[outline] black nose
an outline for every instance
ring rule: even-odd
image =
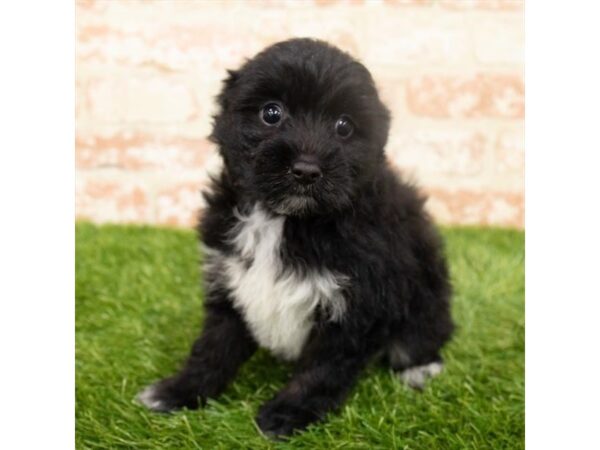
[[[291,171],[293,175],[297,182],[307,185],[315,182],[323,175],[319,167],[316,163],[301,161],[293,163]]]

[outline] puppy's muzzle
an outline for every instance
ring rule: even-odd
[[[322,177],[322,173],[320,167],[316,162],[308,160],[299,160],[292,165],[291,172],[293,176],[297,182],[303,185],[309,185],[315,183],[318,179]]]

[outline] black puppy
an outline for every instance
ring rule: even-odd
[[[421,388],[425,379],[442,371],[441,348],[454,329],[449,310],[450,284],[441,241],[423,207],[424,199],[389,168],[384,155],[390,120],[389,112],[380,100],[368,69],[347,54],[323,42],[308,39],[295,39],[273,45],[230,74],[219,97],[220,111],[216,117],[212,136],[224,160],[224,168],[205,195],[208,207],[202,216],[200,233],[205,245],[205,321],[203,333],[194,344],[188,360],[179,373],[145,389],[139,399],[152,410],[169,411],[184,407],[193,408],[220,394],[259,346],[296,363],[293,377],[277,395],[261,407],[256,422],[267,435],[287,435],[318,420],[341,404],[361,371],[370,360],[381,355],[412,387]]]

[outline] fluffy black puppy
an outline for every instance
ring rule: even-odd
[[[450,284],[440,239],[423,208],[424,199],[390,170],[384,155],[390,120],[389,112],[380,100],[368,69],[347,54],[323,42],[307,39],[295,39],[273,45],[229,75],[219,99],[221,110],[216,117],[212,136],[224,160],[224,169],[205,195],[208,206],[202,217],[200,233],[205,245],[206,315],[203,333],[194,344],[187,363],[178,374],[152,385],[139,395],[142,402],[157,412],[196,407],[208,398],[218,396],[259,346],[269,349],[273,354],[296,363],[293,377],[277,395],[261,407],[256,421],[265,434],[286,435],[320,419],[340,405],[365,364],[380,354],[413,387],[421,388],[426,378],[441,372],[440,349],[450,336],[453,328],[449,310]]]

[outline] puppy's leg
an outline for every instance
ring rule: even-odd
[[[331,327],[324,332],[313,335],[303,352],[302,356],[294,375],[288,383],[276,396],[261,407],[256,420],[259,427],[268,436],[284,436],[305,428],[311,423],[321,419],[330,411],[340,406],[356,379],[361,369],[365,366],[373,352],[362,343],[367,341],[355,336],[348,338],[347,334]]]
[[[415,353],[415,348],[408,347],[405,342],[400,339],[395,339],[390,344],[388,348],[388,360],[392,369],[396,372],[404,383],[408,386],[419,391],[423,389],[427,380],[436,376],[442,372],[443,366],[443,360],[436,351],[426,354],[421,354]]]
[[[453,325],[450,317],[445,307],[440,309],[425,316],[417,317],[411,321],[400,324],[395,327],[396,331],[389,341],[388,348],[388,360],[391,367],[409,387],[419,390],[423,389],[427,380],[436,376],[442,372],[443,366],[443,360],[440,354],[440,350],[450,337],[453,329]]]
[[[196,408],[208,398],[213,398],[219,395],[233,378],[239,367],[256,351],[256,344],[239,315],[231,306],[225,303],[206,305],[206,318],[203,332],[193,345],[191,353],[183,369],[175,375],[150,386],[139,394],[138,399],[146,406],[154,411],[167,412],[185,407],[190,408]]]

